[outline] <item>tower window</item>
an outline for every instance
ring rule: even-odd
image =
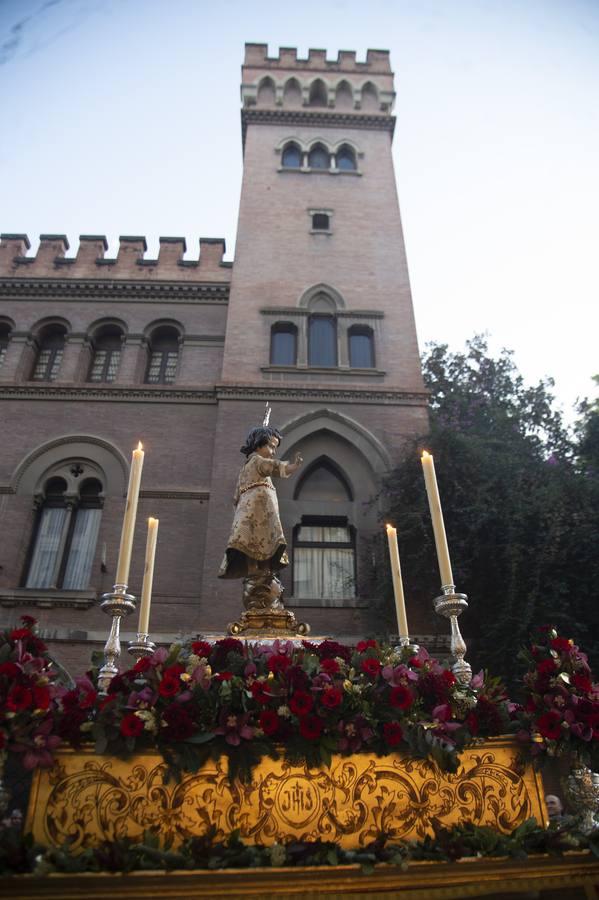
[[[316,169],[327,170],[330,166],[330,157],[326,148],[321,145],[317,145],[309,152],[309,168]]]
[[[312,216],[312,229],[316,231],[328,231],[330,228],[330,218],[328,214],[322,213],[314,213]]]
[[[374,368],[375,363],[374,352],[374,342],[372,330],[370,328],[362,326],[354,326],[349,329],[348,335],[349,347],[349,359],[350,367],[357,368]]]
[[[26,588],[82,590],[88,587],[97,540],[101,515],[101,484],[96,478],[90,478],[83,482],[77,495],[66,495],[67,485],[65,479],[56,476],[48,480],[45,486],[30,552],[30,560],[25,584]]]
[[[314,315],[309,318],[308,335],[308,362],[310,366],[333,367],[337,366],[337,344],[336,321],[333,316],[323,315]]]
[[[292,366],[296,365],[297,351],[297,328],[290,323],[276,323],[271,330],[271,339],[270,362],[273,365],[287,365]]]
[[[282,166],[286,168],[301,168],[301,152],[299,147],[294,144],[289,144],[283,149],[282,160]]]
[[[354,151],[348,145],[343,145],[336,153],[337,169],[345,171],[355,171],[357,167]]]
[[[58,375],[64,351],[65,337],[65,327],[55,326],[47,329],[43,334],[39,342],[39,348],[32,376],[32,380],[37,381],[54,381]]]

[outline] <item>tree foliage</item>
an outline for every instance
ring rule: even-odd
[[[532,626],[550,622],[574,638],[597,658],[599,639],[599,408],[588,404],[581,409],[582,417],[575,435],[569,433],[553,403],[550,379],[528,387],[516,367],[510,351],[493,358],[483,337],[478,336],[467,342],[465,352],[453,352],[445,345],[430,345],[423,361],[424,380],[431,393],[430,433],[406,446],[402,461],[385,482],[384,497],[389,517],[397,526],[408,597],[432,598],[439,594],[439,579],[431,524],[419,457],[424,446],[434,455],[456,585],[469,596],[470,607],[461,620],[462,631],[472,640],[473,662],[509,677],[517,648],[525,641]],[[388,582],[379,586],[388,597],[392,591]]]

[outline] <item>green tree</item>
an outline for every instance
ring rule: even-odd
[[[459,623],[472,645],[471,662],[510,678],[516,651],[535,625],[552,622],[567,636],[573,636],[595,659],[599,650],[599,547],[597,541],[599,514],[599,413],[589,407],[575,437],[570,435],[553,403],[550,380],[526,387],[508,350],[492,359],[485,339],[479,335],[467,343],[465,352],[451,352],[446,345],[430,345],[423,361],[424,380],[431,393],[430,433],[406,446],[402,461],[384,484],[384,498],[390,519],[397,525],[407,595],[420,603],[438,595],[440,585],[427,501],[419,456],[424,446],[434,455],[456,585],[469,596],[469,608]],[[388,605],[392,592],[387,574],[389,565],[379,565],[383,582],[378,586]],[[598,463],[594,469],[583,458],[584,453]],[[436,630],[447,628],[441,620]]]

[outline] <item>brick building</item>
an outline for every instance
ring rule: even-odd
[[[29,257],[27,236],[3,233],[0,243],[0,504],[2,531],[0,562],[0,620],[7,625],[26,612],[36,615],[58,661],[79,669],[92,643],[103,644],[109,624],[97,601],[113,584],[131,450],[142,439],[146,452],[130,586],[139,595],[147,515],[160,518],[151,625],[153,639],[165,642],[179,632],[220,632],[241,612],[241,584],[215,578],[232,519],[231,498],[242,457],[238,451],[249,427],[261,421],[266,399],[273,405],[272,422],[284,432],[283,458],[300,448],[305,462],[300,474],[279,483],[281,515],[293,564],[284,574],[287,605],[316,632],[355,637],[368,628],[370,566],[365,549],[378,527],[377,486],[407,437],[426,429],[426,409],[392,159],[394,85],[387,51],[368,51],[365,63],[346,50],[329,62],[324,51],[311,50],[306,60],[288,47],[271,59],[265,45],[248,44],[242,69],[242,131],[244,162],[235,262],[223,262],[224,240],[200,239],[199,261],[184,260],[185,240],[161,237],[158,259],[148,259],[144,237],[121,237],[117,258],[107,259],[105,237],[84,235],[74,256],[64,235],[42,235],[37,255]],[[126,637],[136,628],[129,619],[122,626]]]

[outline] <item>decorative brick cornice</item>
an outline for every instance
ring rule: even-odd
[[[269,385],[262,386],[226,385],[220,384],[215,387],[218,400],[273,400],[298,402],[357,403],[385,405],[418,406],[428,407],[428,391],[414,392],[366,388],[308,387]]]
[[[10,278],[2,277],[0,281],[0,298],[21,299],[57,299],[78,302],[88,299],[96,301],[142,301],[146,303],[162,303],[169,300],[181,303],[190,303],[227,304],[229,295],[229,283],[153,282],[93,279],[77,280],[22,278]]]
[[[307,126],[360,129],[389,131],[393,135],[395,124],[395,117],[387,114],[371,114],[331,111],[327,110],[277,109],[248,107],[241,109],[242,131],[242,137],[244,144],[248,124],[281,124],[289,126]]]
[[[100,402],[134,402],[194,404],[215,404],[217,400],[214,389],[185,389],[187,388],[161,386],[156,388],[146,385],[124,386],[106,385],[101,387],[97,385],[76,385],[38,384],[28,383],[26,384],[0,384],[0,400],[36,400]]]

